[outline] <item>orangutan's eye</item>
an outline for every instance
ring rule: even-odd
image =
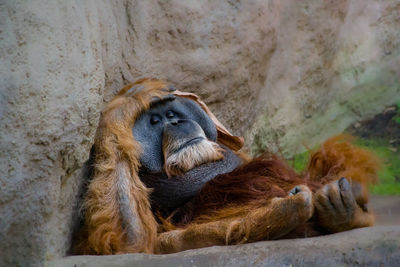
[[[160,122],[160,118],[158,116],[154,115],[152,115],[150,119],[150,123],[153,125],[154,125]]]
[[[176,115],[170,110],[168,112],[167,110],[166,117],[168,118],[172,118]]]

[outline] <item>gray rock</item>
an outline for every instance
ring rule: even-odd
[[[117,1],[89,0],[85,1],[39,0],[35,1],[3,0],[0,4],[0,233],[0,265],[40,265],[46,261],[64,256],[70,245],[71,231],[76,215],[76,202],[81,184],[80,169],[87,157],[97,124],[101,107],[125,84],[138,78],[149,76],[166,79],[180,89],[199,93],[225,125],[235,133],[245,136],[248,151],[256,154],[266,147],[290,155],[301,151],[303,144],[313,146],[329,136],[340,132],[352,122],[373,115],[385,106],[400,100],[399,72],[400,52],[400,22],[398,18],[399,2],[395,0],[378,1],[368,0],[308,1],[209,1],[203,4],[198,1]]]
[[[400,226],[377,226],[379,227],[364,228],[327,236],[303,239],[297,239],[261,242],[234,246],[214,247],[186,251],[174,254],[161,255],[130,254],[110,256],[77,256],[69,257],[56,261],[50,262],[48,266],[61,267],[74,266],[78,267],[103,266],[111,267],[116,266],[197,266],[357,266],[400,266]]]

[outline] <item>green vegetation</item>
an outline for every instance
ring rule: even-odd
[[[302,172],[307,166],[307,165],[309,158],[309,152],[307,151],[302,153],[301,153],[294,156],[292,161],[292,165],[296,172]]]
[[[382,160],[383,164],[383,168],[378,172],[379,179],[379,183],[371,186],[370,191],[372,194],[385,195],[400,195],[400,152],[394,148],[390,147],[388,141],[382,140],[370,140],[358,138],[355,143],[359,146],[368,149],[374,153]],[[305,152],[300,154],[295,155],[292,161],[292,165],[296,171],[301,172],[305,168],[308,161],[309,153]],[[399,118],[400,121],[400,115]]]
[[[366,148],[372,151],[382,160],[384,165],[379,174],[379,183],[371,187],[371,191],[373,194],[388,195],[400,195],[400,152],[395,149],[390,147],[387,141],[383,140],[369,140],[358,138],[356,144]]]

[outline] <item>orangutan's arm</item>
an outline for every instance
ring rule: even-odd
[[[298,226],[305,223],[311,217],[313,212],[312,197],[311,191],[305,186],[297,186],[284,198],[274,198],[264,207],[254,209],[250,210],[244,217],[240,218],[236,217],[217,221],[212,221],[200,224],[192,224],[183,229],[170,231],[163,233],[159,235],[156,250],[159,253],[171,253],[185,250],[217,245],[226,245],[253,242],[261,240],[268,240],[280,238]],[[246,209],[246,205],[239,208]]]

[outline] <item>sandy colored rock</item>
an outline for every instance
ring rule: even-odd
[[[400,54],[400,37],[399,2],[394,0],[378,1],[369,0],[311,1],[152,1],[55,1],[40,0],[36,1],[8,0],[0,2],[0,186],[0,265],[19,265],[39,264],[65,255],[69,247],[72,226],[76,217],[76,202],[81,184],[80,169],[88,155],[102,106],[123,85],[138,78],[150,76],[166,79],[182,90],[194,92],[200,95],[223,123],[235,133],[246,137],[247,150],[257,154],[266,147],[289,155],[299,152],[305,144],[313,146],[329,136],[340,132],[353,122],[371,115],[400,100],[399,70]]]
[[[67,257],[61,260],[51,262],[48,266],[61,267],[74,266],[79,267],[102,266],[106,267],[121,266],[210,266],[400,266],[400,226],[375,227],[359,229],[328,236],[304,239],[269,241],[234,246],[216,247],[193,250],[167,255],[160,255],[130,254],[111,256],[81,256]]]

